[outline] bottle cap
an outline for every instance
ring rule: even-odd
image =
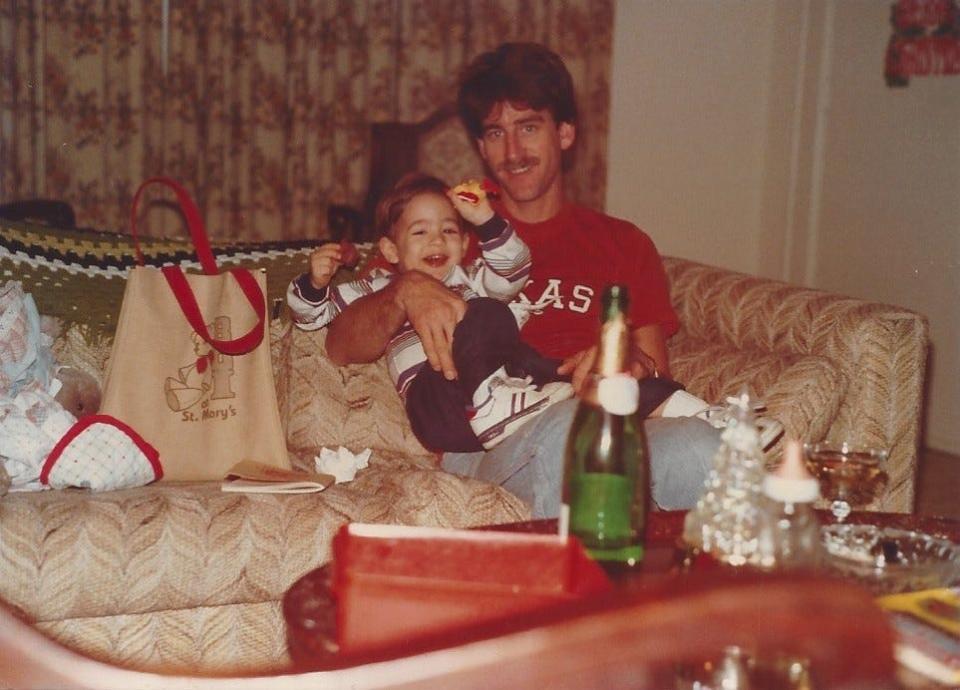
[[[782,462],[773,472],[766,475],[763,482],[763,492],[770,498],[779,502],[808,503],[816,500],[820,494],[818,481],[807,469],[802,458],[802,448],[799,442],[793,439],[788,439],[785,444],[784,455]]]
[[[601,406],[609,413],[620,416],[632,415],[639,407],[639,388],[637,380],[629,374],[619,373],[601,378],[597,387],[597,398]]]

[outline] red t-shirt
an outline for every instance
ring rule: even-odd
[[[580,206],[566,204],[556,216],[544,222],[529,224],[510,218],[521,238],[529,245],[532,255],[532,273],[522,295],[532,303],[548,299],[555,300],[539,314],[533,313],[522,330],[523,340],[547,356],[562,358],[568,356],[597,343],[602,293],[607,284],[618,283],[626,285],[630,295],[630,316],[633,327],[659,323],[668,337],[677,331],[679,322],[669,300],[668,285],[661,259],[652,240],[633,224]]]

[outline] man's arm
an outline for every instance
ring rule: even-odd
[[[329,325],[326,343],[327,354],[334,363],[340,366],[353,363],[365,363],[374,361],[382,355],[391,337],[405,322],[406,316],[396,300],[396,281],[382,290],[365,296],[348,305]]]
[[[433,278],[417,271],[411,271],[400,275],[385,288],[353,302],[330,324],[326,344],[327,354],[333,362],[339,365],[370,362],[381,356],[393,335],[408,319],[419,336],[430,366],[452,381],[457,375],[452,356],[452,342],[454,330],[466,311],[466,304],[460,297]]]

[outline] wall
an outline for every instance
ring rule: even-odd
[[[609,211],[632,219],[649,231],[663,252],[694,257],[698,248],[715,263],[750,271],[760,262],[757,234],[762,185],[766,88],[765,61],[757,61],[757,55],[767,55],[772,11],[762,3],[638,2],[619,0],[615,13],[607,201]]]
[[[915,309],[930,318],[932,344],[925,437],[928,446],[960,454],[960,138],[960,77],[913,78],[907,88],[889,89],[882,79],[884,52],[890,33],[890,2],[875,0],[752,0],[737,2],[678,0],[668,3],[619,0],[616,9],[607,210],[644,226],[664,253]]]

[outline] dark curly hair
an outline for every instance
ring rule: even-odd
[[[381,197],[377,204],[374,215],[375,227],[378,236],[385,236],[393,239],[393,227],[402,214],[407,204],[415,197],[421,194],[429,193],[438,195],[446,199],[448,185],[438,178],[419,172],[410,172],[401,177],[392,188]],[[463,229],[459,214],[455,214],[459,225]]]
[[[507,102],[517,105],[522,104],[534,110],[548,109],[557,123],[575,124],[577,116],[572,77],[560,57],[539,43],[503,43],[495,50],[478,55],[461,73],[457,102],[459,114],[469,134],[474,138],[481,138],[483,131],[483,121],[498,102]]]

